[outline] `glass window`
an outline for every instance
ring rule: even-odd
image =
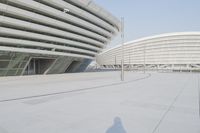
[[[23,70],[24,69],[18,69],[17,73],[15,74],[17,75],[21,75],[21,74]]]
[[[21,63],[22,62],[14,62],[13,65],[12,69],[13,68],[19,68]]]
[[[9,70],[6,74],[6,76],[12,76],[16,75],[16,70]]]
[[[0,76],[4,76],[6,72],[6,70],[0,70]]]
[[[26,56],[24,59],[24,61],[28,61],[29,60],[29,56]]]
[[[27,62],[22,62],[19,68],[24,68]]]
[[[8,67],[9,61],[0,61],[0,68],[7,68]]]
[[[10,60],[12,58],[8,55],[1,55],[0,53],[0,60]]]

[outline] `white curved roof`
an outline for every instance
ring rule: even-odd
[[[20,48],[31,50],[40,53],[44,50],[43,54],[48,52],[53,54],[57,53],[59,55],[74,56],[78,55],[83,58],[94,58],[94,56],[102,50],[119,31],[120,27],[120,22],[113,16],[105,10],[91,1],[85,0],[42,0],[38,1],[32,0],[7,0],[5,1],[0,1],[0,12],[2,12],[0,16],[0,37],[4,39],[0,41],[0,46],[4,47],[8,47],[15,50],[20,52]],[[69,12],[64,12],[65,8],[69,10]]]
[[[172,65],[177,64],[181,64],[186,66],[191,64],[196,65],[200,64],[200,32],[177,32],[175,33],[169,33],[158,35],[147,37],[146,37],[128,42],[123,45],[118,45],[101,53],[97,56],[97,60],[100,65],[121,65],[121,62],[123,54],[122,50],[124,49],[124,60],[125,64],[140,65],[146,64],[148,65],[165,64]]]
[[[165,37],[173,36],[188,35],[200,35],[200,32],[194,31],[190,31],[192,32],[179,32],[167,33],[156,35],[145,37],[140,38],[132,41],[126,42],[125,41],[124,45],[127,45],[139,42],[148,40],[153,39],[155,39]],[[109,51],[122,46],[122,44],[119,44],[109,49],[107,49],[101,52],[100,54],[102,54]]]

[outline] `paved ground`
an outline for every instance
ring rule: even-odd
[[[200,119],[198,109],[198,82],[197,74],[192,74],[176,73],[172,74],[166,73],[159,73],[143,74],[130,72],[126,74],[125,82],[120,82],[120,72],[103,72],[101,73],[67,74],[63,75],[37,76],[1,78],[0,79],[0,133],[200,133]]]

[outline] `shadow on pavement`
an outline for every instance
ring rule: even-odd
[[[123,126],[121,119],[119,117],[115,117],[113,121],[113,125],[107,129],[106,133],[127,133]]]

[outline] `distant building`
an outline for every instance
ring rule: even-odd
[[[124,46],[120,45],[105,51],[101,53],[97,56],[97,61],[101,68],[112,69],[116,69],[121,68],[122,52],[124,48],[124,65],[126,69],[145,70],[161,70],[184,71],[200,71],[200,32],[184,32],[182,33],[173,33],[154,36],[144,38],[129,42],[124,44]]]
[[[84,71],[87,66],[95,57],[110,41],[119,31],[120,27],[120,21],[102,8],[90,0],[0,0],[0,76],[28,75],[35,74],[56,74],[68,72],[79,72]]]

